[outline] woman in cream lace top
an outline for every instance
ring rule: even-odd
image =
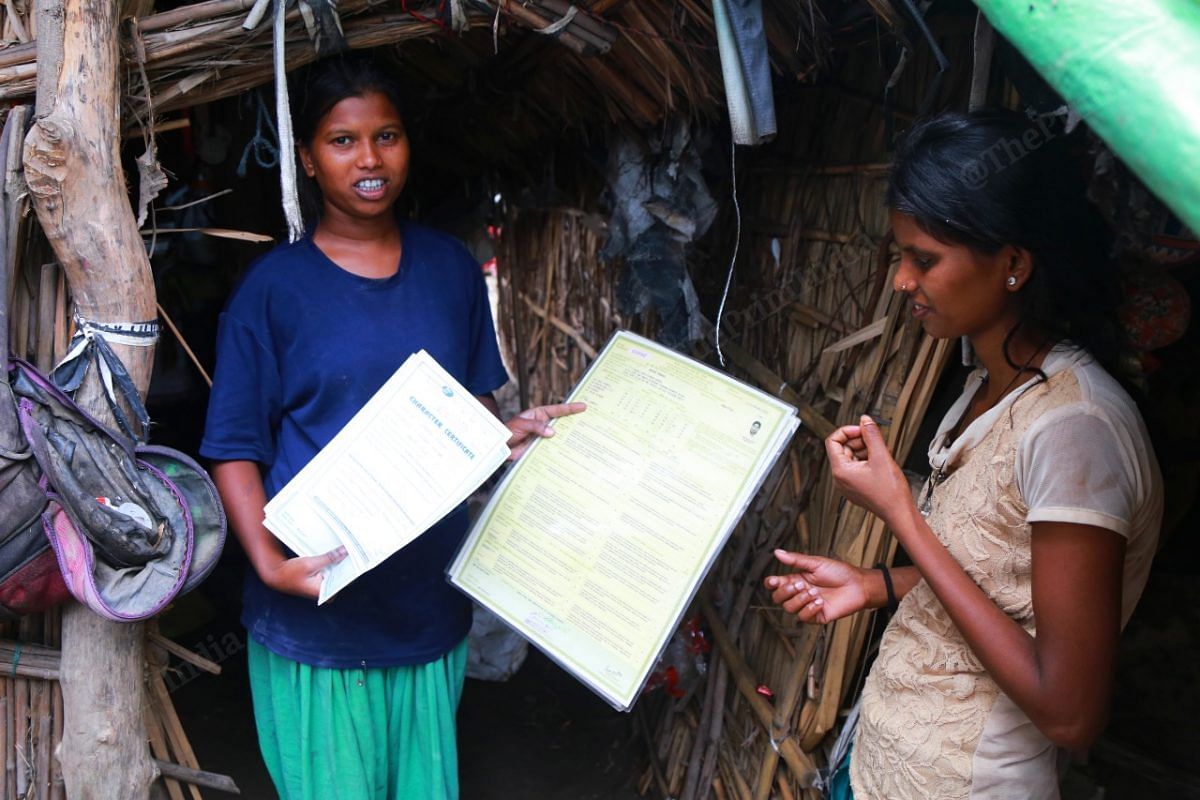
[[[930,336],[969,338],[979,367],[943,421],[928,451],[932,473],[917,503],[872,418],[837,430],[826,442],[835,482],[847,498],[884,519],[915,565],[884,572],[799,553],[776,553],[794,572],[765,579],[776,603],[805,622],[826,623],[855,612],[899,602],[865,685],[849,770],[856,800],[1058,798],[1056,751],[1085,749],[1105,727],[1118,637],[1145,584],[1161,517],[1161,480],[1143,422],[1132,400],[1105,370],[1119,347],[1114,314],[1117,282],[1098,228],[1047,130],[1019,115],[1000,112],[942,115],[913,127],[898,149],[889,191],[893,230],[902,256],[893,283]]]

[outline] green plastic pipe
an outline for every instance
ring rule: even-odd
[[[976,0],[977,5],[996,29],[1007,38],[1145,184],[1195,232],[1200,235],[1200,1],[1185,0]]]

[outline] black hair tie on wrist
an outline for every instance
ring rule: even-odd
[[[898,608],[899,601],[896,596],[890,572],[887,566],[882,563],[877,563],[875,568],[880,570],[883,578],[887,596],[887,607],[890,612],[895,612]]]

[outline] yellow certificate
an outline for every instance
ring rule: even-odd
[[[799,424],[794,407],[708,366],[624,330],[612,338],[568,399],[589,404],[584,413],[555,420],[555,436],[535,443],[496,489],[449,570],[450,581],[487,607],[620,710],[631,707],[659,655],[731,531]]]

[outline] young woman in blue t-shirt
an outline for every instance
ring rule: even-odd
[[[286,800],[408,800],[456,798],[458,794],[455,715],[464,677],[471,603],[445,582],[444,571],[468,527],[465,505],[320,607],[315,604],[324,568],[346,557],[341,550],[314,557],[295,557],[263,526],[264,506],[337,432],[412,353],[423,348],[495,413],[492,392],[506,381],[479,265],[456,240],[416,224],[398,222],[393,207],[407,179],[410,152],[395,81],[367,57],[345,56],[316,64],[299,88],[294,115],[301,167],[320,192],[320,221],[301,241],[277,247],[251,267],[221,316],[217,368],[201,453],[216,462],[212,471],[233,528],[249,559],[242,618],[248,629],[251,688],[262,754],[280,795]],[[583,403],[530,408],[507,422],[514,459],[538,436],[551,436],[550,419],[584,410]]]

